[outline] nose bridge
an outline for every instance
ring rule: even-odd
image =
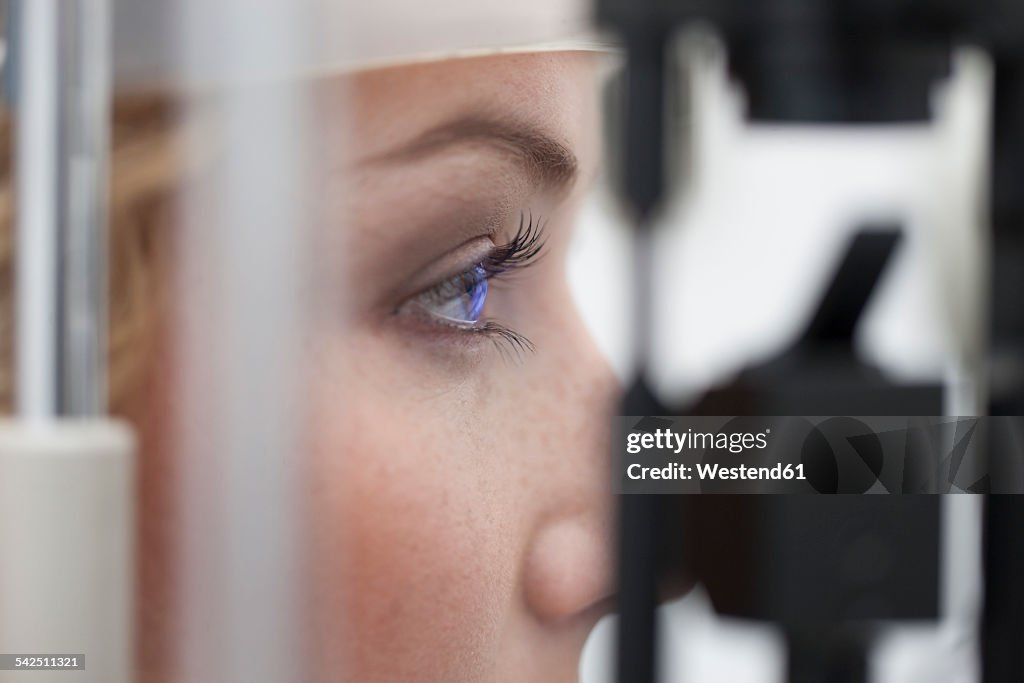
[[[555,496],[563,501],[596,495],[605,496],[610,465],[609,450],[611,424],[620,387],[611,367],[597,347],[576,312],[572,310],[561,314],[556,331],[543,346],[544,362],[538,369],[545,387],[544,398],[538,404],[545,413],[537,416],[548,425],[547,438],[543,442],[544,452],[536,454],[548,474],[547,487],[558,489]]]
[[[553,340],[548,381],[559,387],[549,403],[550,416],[559,415],[554,435],[556,453],[542,454],[552,473],[551,484],[560,488],[563,502],[574,501],[577,514],[593,513],[595,509],[605,510],[610,507],[610,479],[611,471],[610,446],[612,422],[618,403],[621,387],[609,363],[597,346],[576,309],[570,306],[560,319],[559,336]]]
[[[622,388],[609,362],[597,346],[575,308],[568,322],[571,330],[564,363],[573,384],[572,391],[579,396],[579,409],[578,415],[582,430],[587,434],[582,438],[592,456],[596,456],[602,465],[607,465],[611,431],[611,419],[616,413]]]
[[[555,352],[548,358],[550,376],[557,388],[546,403],[552,420],[558,414],[544,452],[537,456],[542,463],[544,499],[540,502],[539,520],[530,538],[525,565],[524,582],[527,603],[533,613],[544,621],[558,621],[585,613],[610,595],[611,581],[612,501],[610,490],[610,472],[609,442],[611,415],[618,389],[615,377],[577,318],[563,320],[563,334]]]

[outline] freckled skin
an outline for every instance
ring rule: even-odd
[[[613,410],[614,380],[575,313],[565,279],[565,254],[575,210],[597,166],[597,93],[594,57],[583,54],[551,53],[442,62],[371,72],[323,83],[322,115],[351,123],[345,140],[327,135],[324,141],[347,167],[460,112],[481,109],[510,112],[538,123],[565,142],[579,160],[580,177],[570,193],[553,201],[530,197],[531,205],[544,205],[549,225],[546,255],[533,267],[491,287],[489,298],[503,321],[532,340],[536,352],[506,358],[487,341],[427,344],[397,317],[356,309],[316,325],[309,348],[311,571],[309,586],[317,680],[369,683],[399,681],[487,683],[576,682],[579,654],[588,632],[609,605],[610,498],[606,461],[607,417]],[[346,285],[372,296],[386,267],[380,255],[402,245],[387,226],[407,224],[439,200],[429,177],[450,191],[445,203],[471,200],[475,193],[456,184],[481,173],[470,153],[425,176],[428,181],[395,183],[394,169],[364,174],[354,167],[349,197],[327,206],[346,232]],[[147,605],[173,602],[173,577],[165,576],[144,586]],[[144,556],[165,557],[171,545],[147,523]]]

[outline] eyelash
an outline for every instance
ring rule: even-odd
[[[489,278],[501,275],[510,271],[527,267],[537,262],[543,254],[543,250],[546,240],[545,233],[546,221],[541,217],[537,217],[536,222],[532,213],[523,212],[520,216],[520,222],[516,233],[508,243],[496,247],[491,251],[480,265],[487,271]]]
[[[507,276],[511,273],[533,265],[544,255],[546,221],[541,217],[534,217],[532,212],[521,212],[518,230],[510,241],[505,244],[494,247],[482,260],[449,280],[465,276],[475,269],[481,268],[487,281]],[[535,345],[525,336],[494,320],[484,320],[475,325],[449,324],[438,318],[437,323],[453,328],[461,333],[481,335],[491,341],[500,352],[516,356],[535,351]],[[440,289],[446,283],[439,283],[426,293]]]

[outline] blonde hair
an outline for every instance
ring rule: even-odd
[[[122,413],[131,401],[145,370],[145,349],[150,348],[156,320],[163,306],[165,284],[159,263],[168,238],[163,228],[169,221],[168,213],[173,210],[175,191],[181,180],[181,170],[175,108],[169,99],[153,94],[118,95],[113,107],[112,123],[109,255],[109,375],[111,412]],[[0,117],[0,326],[0,405],[6,411],[11,411],[13,400],[13,250],[16,237],[13,225],[12,133],[16,125],[7,114]]]

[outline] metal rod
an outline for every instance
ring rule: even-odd
[[[15,98],[18,103],[17,178],[17,397],[19,414],[30,420],[62,416],[94,416],[106,412],[106,198],[107,194],[110,98],[110,0],[34,0],[20,4],[16,62],[18,70]]]
[[[59,411],[58,386],[59,382],[58,337],[59,304],[58,273],[59,225],[58,218],[59,178],[57,149],[59,129],[59,0],[29,0],[20,6],[18,48],[18,119],[16,149],[17,162],[16,355],[17,412],[26,420],[43,420],[55,417]]]
[[[62,132],[58,154],[62,195],[60,220],[63,238],[62,296],[59,336],[61,372],[59,379],[59,410],[63,415],[94,416],[106,412],[107,261],[107,194],[109,167],[111,49],[110,44],[110,0],[74,0],[63,5],[63,47]]]

